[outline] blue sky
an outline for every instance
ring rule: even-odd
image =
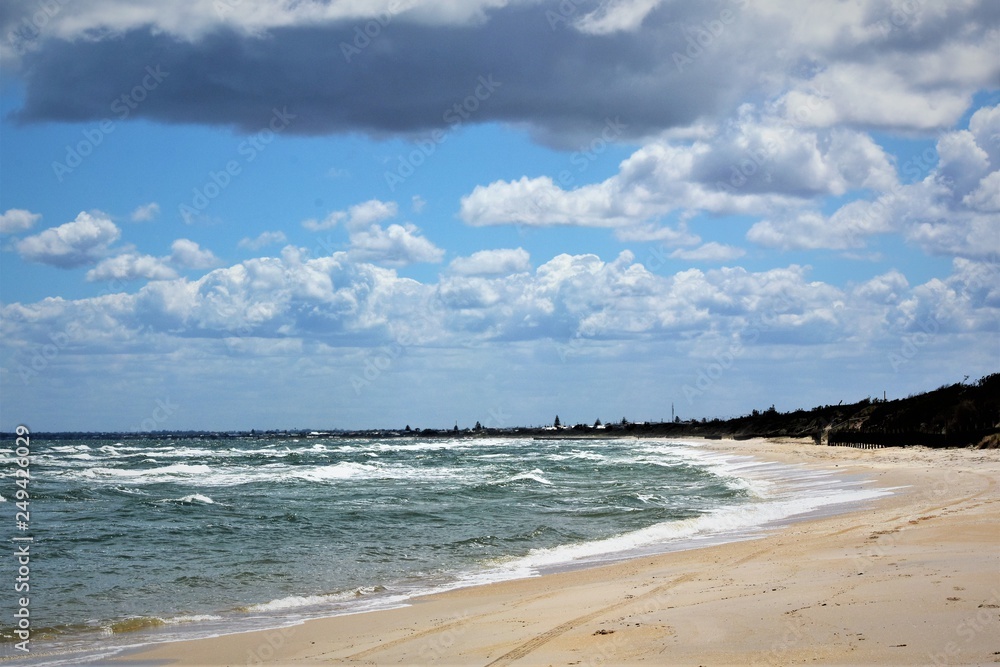
[[[659,418],[731,416],[770,406],[791,409],[878,395],[900,396],[996,371],[1000,365],[1000,13],[992,3],[860,2],[855,4],[723,1],[697,4],[639,0],[614,3],[477,0],[274,5],[253,0],[172,4],[117,0],[16,2],[0,10],[0,429],[24,423],[38,430],[241,429],[541,424],[559,414],[565,422]]]

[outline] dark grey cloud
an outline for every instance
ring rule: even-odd
[[[690,122],[726,107],[750,84],[733,54],[710,44],[693,64],[679,68],[673,55],[689,48],[691,28],[719,13],[710,3],[702,7],[662,7],[648,16],[640,31],[588,36],[562,21],[556,3],[539,6],[511,7],[494,12],[479,25],[447,26],[408,23],[399,18],[382,28],[366,43],[356,30],[363,22],[272,29],[260,37],[220,30],[190,42],[149,27],[99,39],[64,40],[48,38],[23,56],[20,73],[26,92],[25,105],[13,115],[20,122],[99,120],[108,117],[146,118],[161,122],[230,125],[246,133],[264,128],[276,107],[297,116],[286,131],[302,135],[359,131],[372,134],[421,132],[457,121],[525,123],[544,139],[599,133],[609,117],[621,116],[633,137]],[[165,73],[154,89],[120,101],[138,86],[149,84],[148,67]],[[453,109],[473,95],[463,111]]]
[[[358,132],[374,135],[417,134],[454,123],[502,122],[528,127],[540,141],[569,147],[595,137],[612,117],[628,125],[621,140],[641,138],[666,129],[732,116],[741,102],[764,103],[817,82],[828,97],[829,122],[901,128],[946,126],[956,120],[958,102],[982,87],[997,84],[997,67],[976,65],[996,42],[1000,3],[988,0],[955,6],[941,3],[866,0],[856,7],[833,3],[787,4],[780,0],[714,0],[700,3],[664,2],[647,14],[638,28],[591,35],[573,24],[601,4],[594,0],[544,0],[488,10],[481,21],[434,23],[404,12],[388,20],[327,21],[257,29],[223,21],[186,36],[158,24],[113,29],[105,23],[111,11],[94,1],[95,18],[74,33],[53,25],[71,11],[70,5],[36,36],[7,70],[22,82],[26,101],[12,117],[24,123],[52,121],[90,122],[110,118],[230,126],[243,133],[264,129],[278,107],[296,116],[286,132],[305,135]],[[897,110],[872,107],[857,113],[854,98],[868,100],[889,86],[899,95],[938,97],[950,112],[901,118]],[[1,13],[5,33],[24,22],[24,12]],[[178,17],[164,8],[165,25],[173,25]],[[150,70],[166,74],[150,79]]]

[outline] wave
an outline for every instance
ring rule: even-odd
[[[112,635],[137,632],[166,626],[187,624],[223,620],[224,617],[211,614],[189,614],[165,618],[154,616],[140,616],[130,617],[115,621],[102,627],[105,635]]]
[[[149,495],[145,492],[140,489],[136,488],[120,486],[111,487],[113,491],[129,495]]]
[[[176,499],[165,499],[158,502],[165,503],[196,504],[216,504],[212,498],[204,495],[195,493]]]
[[[208,465],[200,464],[174,464],[155,468],[136,470],[100,467],[86,469],[79,472],[80,476],[91,478],[125,478],[137,481],[161,482],[164,475],[181,476],[205,475],[213,472]]]
[[[54,446],[50,448],[52,451],[61,452],[75,452],[90,451],[91,447],[87,445],[81,444],[78,445]]]
[[[558,453],[550,454],[547,458],[554,461],[577,460],[582,460],[600,462],[607,461],[608,457],[604,455],[594,452],[579,450],[575,450],[567,453]]]
[[[552,482],[545,478],[542,470],[536,468],[530,471],[516,475],[503,483],[505,483],[530,480],[544,485],[551,486]]]
[[[305,596],[290,596],[239,608],[238,611],[249,612],[265,612],[284,611],[298,608],[315,606],[332,603],[349,601],[365,596],[388,591],[384,586],[369,586],[336,593]]]
[[[324,481],[348,479],[361,476],[369,476],[379,470],[378,466],[369,464],[362,464],[350,462],[341,462],[333,465],[316,467],[293,471],[290,476],[309,481]]]
[[[892,489],[858,489],[845,491],[837,491],[811,496],[804,495],[782,500],[718,508],[697,517],[664,522],[642,529],[603,539],[536,550],[503,566],[504,570],[516,572],[518,576],[528,576],[540,570],[570,563],[601,562],[626,556],[630,552],[651,547],[659,548],[690,539],[699,540],[757,534],[769,526],[775,526],[796,516],[807,514],[835,505],[868,501],[891,494]]]

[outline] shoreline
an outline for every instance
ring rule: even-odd
[[[114,664],[222,665],[227,664],[634,664],[781,664],[816,659],[825,664],[951,664],[1000,662],[1000,494],[1000,452],[993,450],[933,450],[921,448],[872,450],[819,446],[797,440],[699,441],[706,450],[868,476],[884,487],[908,487],[842,514],[796,521],[751,540],[723,543],[613,563],[458,589],[411,599],[407,607],[317,619],[284,628],[147,646],[112,660]]]

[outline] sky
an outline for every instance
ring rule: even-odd
[[[789,410],[876,397],[896,398],[1000,371],[1000,4],[992,0],[827,0],[805,3],[788,0],[350,0],[282,2],[259,0],[18,0],[0,4],[0,429],[99,431],[468,427],[587,423],[737,416],[768,407]]]

